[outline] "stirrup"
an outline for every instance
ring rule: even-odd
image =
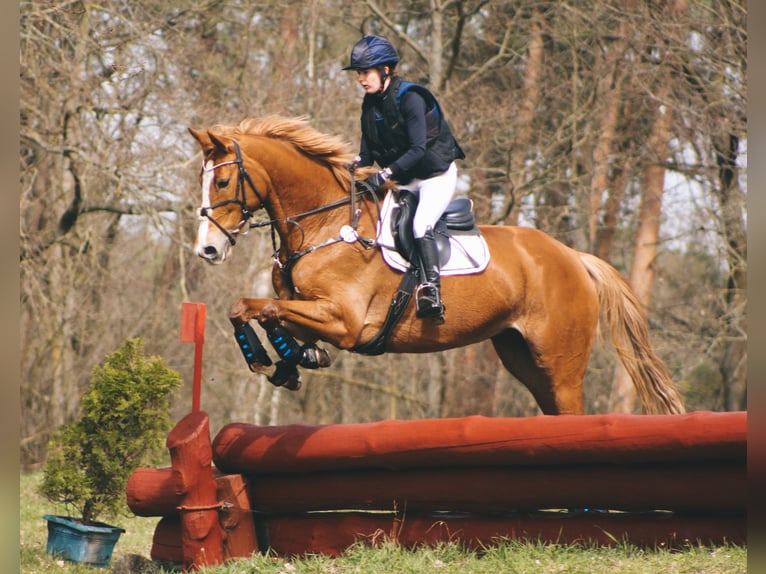
[[[431,318],[435,324],[444,324],[444,306],[441,301],[440,297],[439,288],[433,283],[425,282],[418,285],[415,292],[416,300],[416,317],[421,318]]]

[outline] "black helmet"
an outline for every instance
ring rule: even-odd
[[[386,39],[380,36],[366,35],[356,43],[352,49],[350,57],[350,64],[342,69],[347,70],[363,70],[384,65],[388,65],[393,68],[399,61],[399,57],[397,52],[393,45]]]

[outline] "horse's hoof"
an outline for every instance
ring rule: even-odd
[[[256,374],[263,374],[263,370],[270,365],[268,365],[260,363],[248,363],[248,367],[250,371]]]
[[[314,369],[328,367],[331,363],[331,359],[329,354],[325,349],[317,347],[313,345],[307,344],[302,349],[302,356],[299,365],[305,368]]]
[[[291,379],[286,382],[283,386],[287,389],[292,391],[296,391],[300,389],[302,385],[302,383],[299,378],[295,378],[297,379]]]
[[[276,369],[272,376],[268,377],[269,382],[278,387],[284,387],[290,390],[297,390],[301,387],[300,374],[295,366],[284,361],[281,360],[276,363]]]

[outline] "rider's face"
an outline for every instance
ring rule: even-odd
[[[357,70],[358,80],[359,83],[367,94],[374,94],[381,91],[382,84],[382,80],[380,72],[377,68],[370,68],[365,70]]]

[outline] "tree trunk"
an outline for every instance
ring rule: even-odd
[[[609,194],[604,206],[604,217],[603,224],[599,229],[596,243],[597,247],[597,256],[609,262],[611,255],[619,219],[619,211],[630,179],[631,155],[628,151],[623,157],[622,165],[614,169],[613,174],[609,182]]]
[[[746,354],[747,348],[746,325],[746,278],[747,244],[742,213],[743,195],[739,187],[738,172],[736,161],[739,145],[739,138],[734,134],[724,134],[715,141],[716,157],[719,169],[719,179],[720,187],[719,202],[727,250],[729,273],[725,295],[727,307],[724,352],[719,368],[722,377],[725,410],[746,410]]]
[[[593,172],[590,189],[589,238],[589,252],[596,253],[599,227],[599,214],[602,204],[602,197],[609,187],[609,178],[610,158],[613,153],[613,144],[617,127],[622,96],[621,84],[624,72],[621,63],[624,59],[627,44],[625,39],[630,32],[629,22],[623,19],[620,23],[617,39],[609,45],[603,58],[605,72],[598,83],[598,94],[602,100],[598,126],[598,140],[593,151]],[[629,11],[635,2],[631,1],[624,7]]]
[[[527,59],[525,67],[524,88],[519,113],[518,127],[514,138],[509,177],[511,184],[511,195],[507,200],[504,222],[507,225],[517,225],[519,216],[519,204],[524,180],[523,169],[528,149],[532,139],[532,125],[535,118],[541,91],[541,79],[543,75],[543,67],[544,45],[542,19],[539,8],[535,5],[530,24],[530,38]]]
[[[634,252],[630,275],[630,284],[644,307],[648,309],[655,268],[665,177],[673,119],[673,110],[671,106],[672,89],[675,76],[671,61],[674,57],[672,41],[680,42],[684,28],[682,17],[688,12],[688,0],[670,0],[659,6],[660,14],[651,17],[661,20],[671,19],[679,23],[674,32],[675,38],[665,37],[659,40],[662,60],[657,66],[654,87],[656,107],[650,135],[647,144],[647,165],[645,169]],[[628,375],[622,365],[618,365],[613,379],[610,406],[610,412],[633,412],[636,407],[636,392]]]
[[[648,309],[655,268],[654,264],[657,253],[664,181],[666,169],[665,165],[669,152],[669,144],[672,122],[672,110],[667,104],[670,91],[669,83],[661,83],[655,117],[648,143],[649,162],[645,172],[634,252],[630,275],[630,283],[642,304]],[[622,365],[618,365],[613,381],[610,402],[610,412],[632,413],[636,407],[636,391],[629,376]]]

